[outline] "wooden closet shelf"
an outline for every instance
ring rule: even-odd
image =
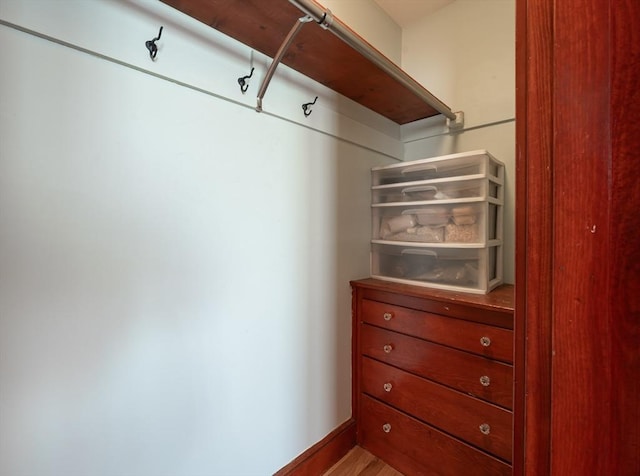
[[[441,114],[412,91],[343,41],[314,22],[309,22],[300,30],[281,62],[312,79],[399,124],[404,124]],[[287,34],[298,19],[305,14],[287,0],[163,0],[161,1],[270,57],[274,57]]]

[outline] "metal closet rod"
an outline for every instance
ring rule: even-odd
[[[354,33],[342,22],[332,16],[331,12],[312,0],[288,0],[307,15],[311,16],[316,22],[320,23],[323,28],[327,29],[399,82],[433,108],[451,120],[456,120],[456,114],[447,106],[391,61]]]
[[[300,30],[304,25],[304,24],[314,20],[309,15],[298,19],[293,26],[282,44],[274,57],[270,66],[267,71],[260,88],[257,97],[257,103],[256,112],[262,112],[262,103],[265,93],[278,65],[281,61],[286,52]]]

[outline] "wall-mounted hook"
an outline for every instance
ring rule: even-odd
[[[315,104],[318,98],[317,96],[316,96],[313,102],[303,104],[302,107],[305,117],[310,115],[312,111],[310,107],[310,106]]]
[[[242,77],[238,78],[238,82],[240,86],[241,92],[244,94],[247,90],[249,86],[246,82],[247,79],[251,78],[255,68],[253,67],[252,66],[250,74]]]
[[[157,41],[160,39],[163,30],[163,26],[161,26],[157,37],[151,40],[145,42],[146,47],[149,51],[150,57],[154,61],[156,56],[158,48],[155,43]]]

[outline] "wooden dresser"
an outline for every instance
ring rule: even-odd
[[[463,294],[373,279],[353,281],[353,405],[357,426],[357,440],[359,444],[406,475],[507,475],[512,473],[513,329],[513,286],[502,286],[487,295]]]

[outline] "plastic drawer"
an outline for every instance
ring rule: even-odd
[[[372,276],[377,278],[444,289],[477,293],[486,293],[502,282],[502,245],[479,248],[439,248],[403,246],[388,244],[372,243],[371,260]]]
[[[433,202],[493,198],[497,200],[502,200],[502,185],[487,178],[477,178],[475,179],[455,179],[433,180],[374,186],[372,190],[372,204],[403,202],[422,202],[426,201]]]
[[[467,203],[450,203],[434,205],[417,205],[409,204],[397,206],[372,206],[372,239],[379,240],[406,242],[487,245],[493,240],[502,240],[502,234],[501,205],[484,201]]]
[[[485,150],[479,150],[470,152],[443,156],[396,164],[388,166],[376,167],[372,169],[372,186],[409,182],[476,175],[483,177],[490,177],[499,183],[503,183],[504,165]]]

